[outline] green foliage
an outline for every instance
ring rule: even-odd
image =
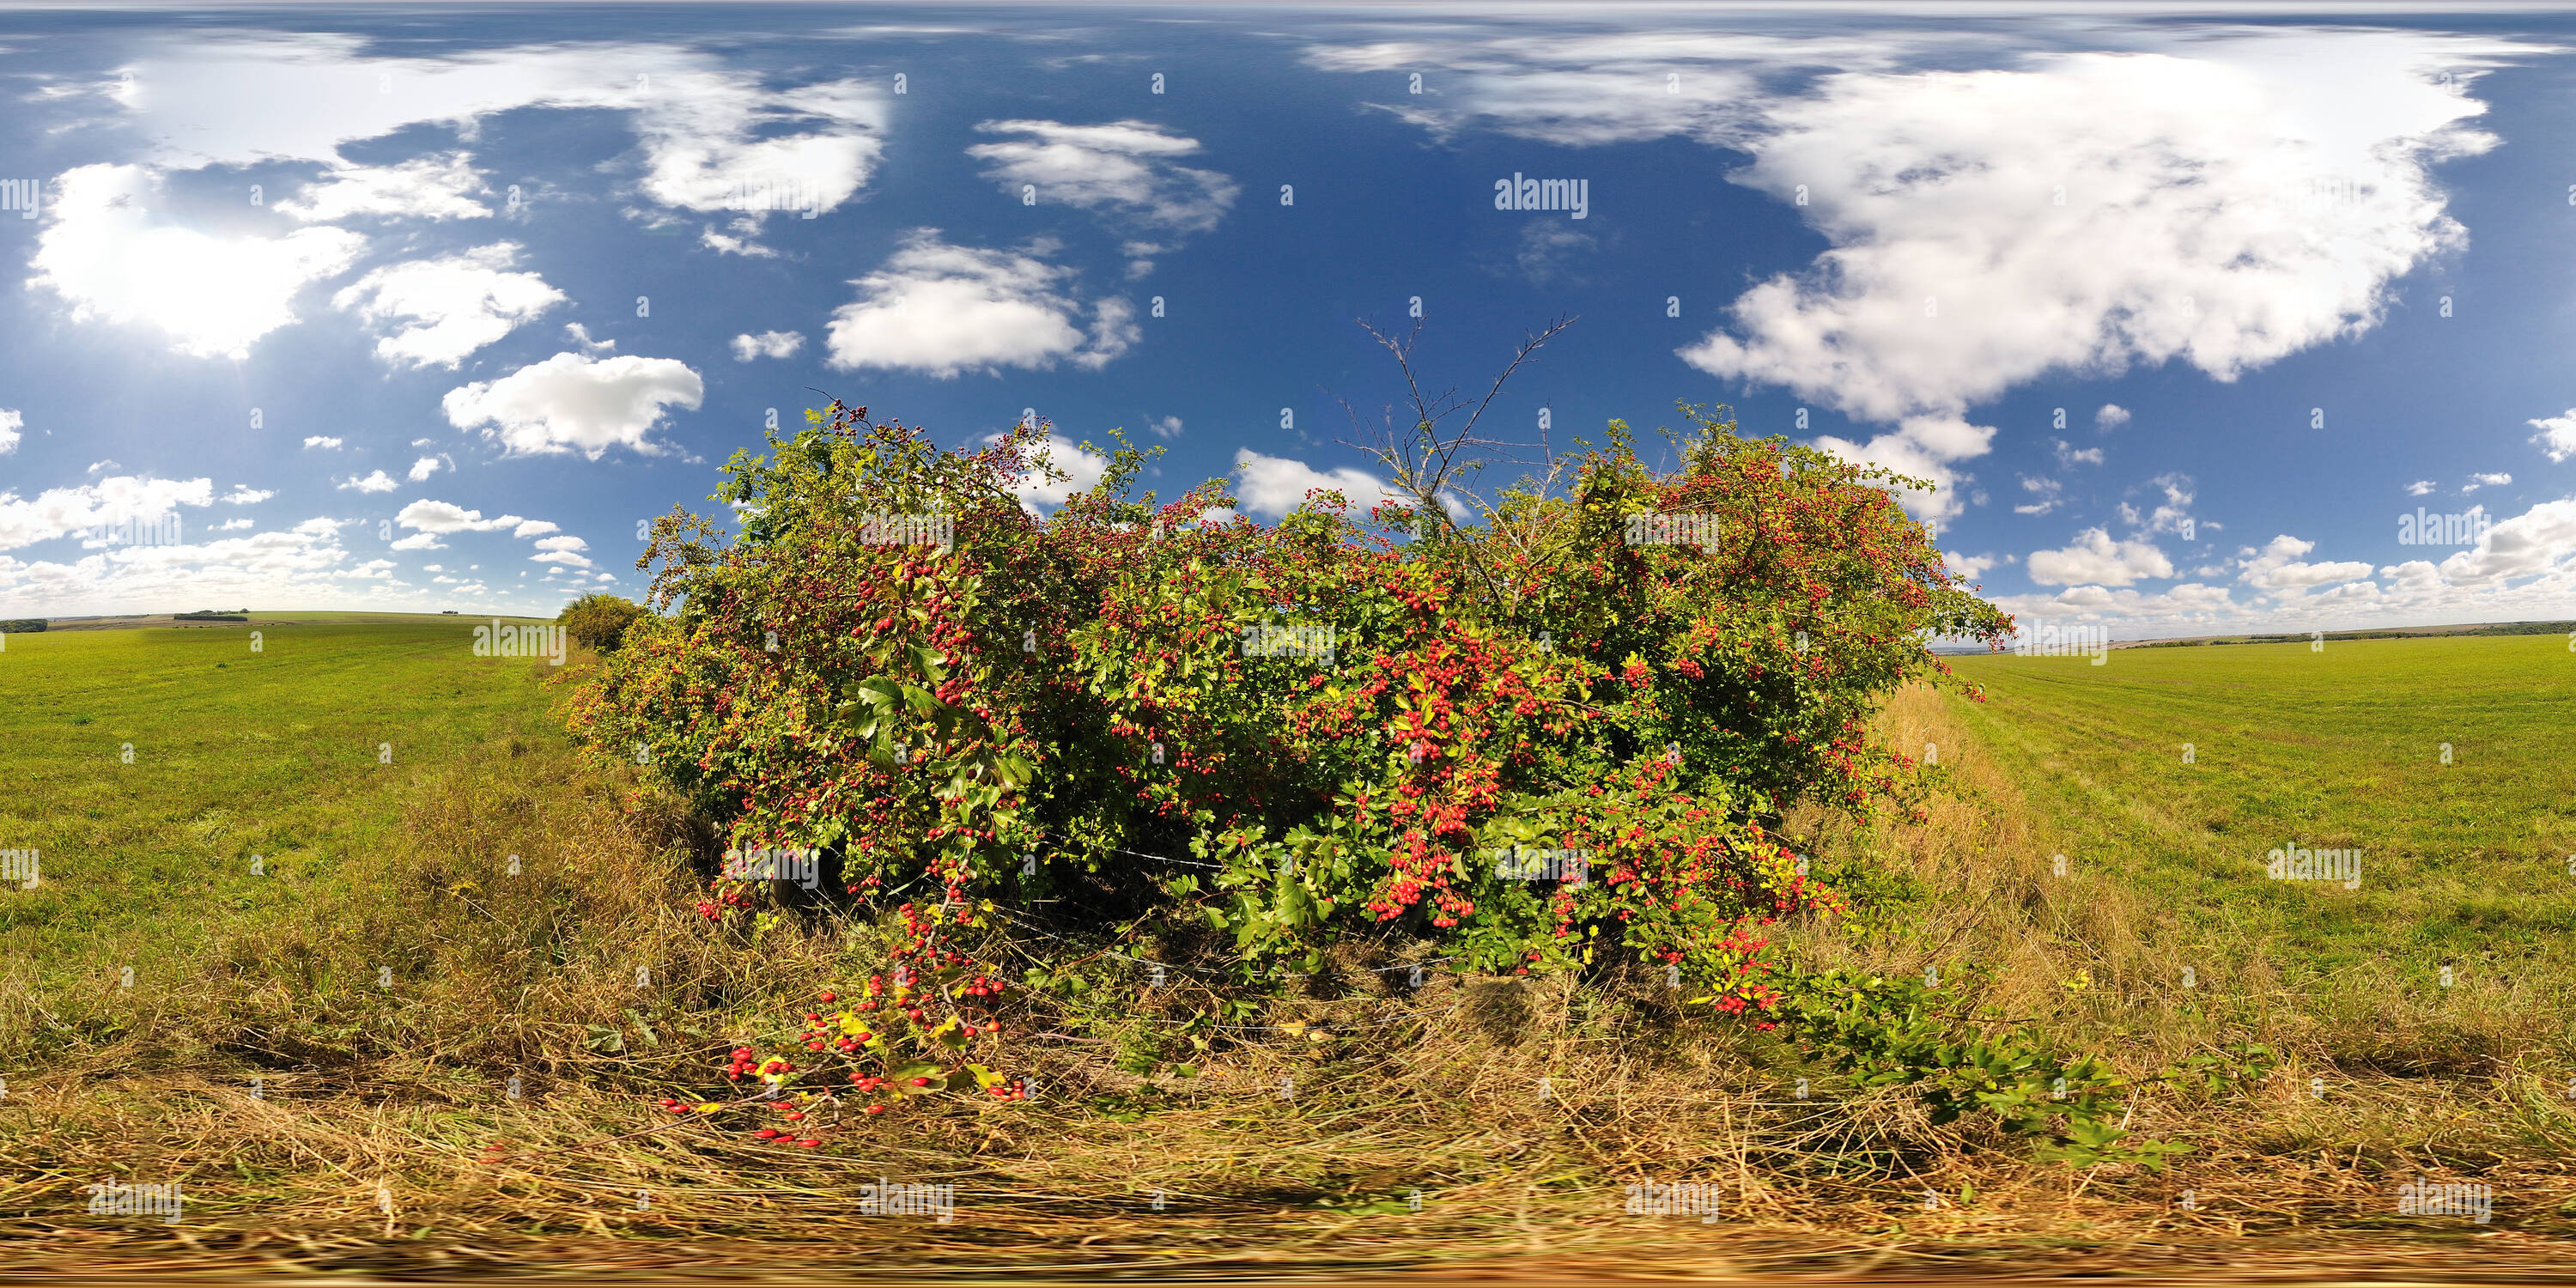
[[[1807,796],[1852,808],[1906,800],[1914,762],[1867,739],[1864,720],[1889,688],[1946,671],[1923,647],[1926,632],[1994,638],[2006,619],[1953,584],[1938,553],[1883,489],[1890,476],[1775,440],[1753,441],[1695,410],[1679,472],[1648,470],[1614,422],[1607,444],[1561,463],[1571,485],[1507,491],[1482,523],[1410,543],[1418,515],[1390,502],[1358,521],[1337,494],[1321,494],[1274,526],[1203,520],[1234,500],[1213,480],[1168,503],[1128,494],[1148,455],[1120,444],[1100,482],[1040,523],[1012,489],[1042,462],[1045,428],[1032,424],[971,455],[837,406],[763,458],[737,452],[718,497],[746,517],[736,538],[686,513],[659,520],[650,552],[655,605],[576,703],[575,731],[611,757],[643,763],[744,847],[816,847],[834,856],[853,895],[937,883],[956,904],[1050,902],[1056,917],[1083,923],[1150,913],[1153,933],[1220,933],[1247,973],[1314,962],[1332,943],[1391,926],[1425,936],[1476,968],[1529,972],[1636,962],[1674,969],[1732,1012],[1769,1006],[1764,925],[1840,904],[1765,827],[1782,807]],[[1634,518],[1694,514],[1706,548],[1636,542]],[[1538,880],[1515,867],[1524,849],[1582,861]],[[711,916],[758,901],[728,890]]]
[[[47,629],[48,623],[46,619],[10,619],[0,621],[0,633],[41,633]]]
[[[617,649],[634,621],[646,611],[643,607],[621,597],[602,593],[593,593],[579,598],[560,612],[557,621],[564,625],[574,640],[602,652],[611,652]]]

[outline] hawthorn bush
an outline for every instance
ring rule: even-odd
[[[603,653],[617,649],[630,625],[647,610],[623,597],[595,592],[576,599],[559,613],[558,620],[576,641]]]
[[[1330,491],[1267,527],[1241,517],[1213,479],[1167,503],[1130,491],[1146,455],[1121,444],[1102,480],[1042,521],[1013,491],[1043,461],[1044,425],[1028,425],[971,454],[836,404],[764,457],[738,451],[716,496],[743,516],[738,535],[681,511],[655,523],[651,604],[576,699],[576,734],[684,796],[737,849],[817,849],[846,894],[870,902],[908,890],[960,924],[984,925],[1042,898],[1064,925],[1142,916],[1223,933],[1244,972],[1316,962],[1336,940],[1399,928],[1480,970],[1532,972],[1642,963],[1759,1022],[1777,997],[1760,956],[1772,921],[1840,905],[1771,831],[1780,810],[1802,797],[1873,810],[1907,801],[1916,765],[1864,732],[1879,695],[1917,678],[1948,681],[1927,635],[1997,638],[2009,620],[1962,588],[1887,489],[1893,476],[1778,440],[1749,440],[1695,409],[1678,471],[1649,470],[1615,421],[1604,443],[1559,462],[1566,485],[1508,490],[1471,526],[1391,501],[1358,518]],[[705,912],[720,918],[767,900],[767,887],[721,878]],[[1688,516],[1693,545],[1639,543],[1637,516]],[[1523,849],[1580,856],[1536,881],[1511,857]]]

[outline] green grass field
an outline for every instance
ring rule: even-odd
[[[2576,917],[2576,656],[2559,636],[2341,642],[2114,651],[2101,667],[2070,659],[1974,658],[1957,667],[1987,689],[1990,702],[1952,704],[1967,729],[2053,823],[2072,864],[2111,872],[2158,908],[2214,933],[2280,936],[2327,971],[2368,955],[2392,954],[2421,965],[2499,963],[2565,948]],[[2290,845],[2361,852],[2358,885],[2266,879],[2267,853]]]
[[[37,889],[0,891],[0,957],[18,987],[79,995],[124,986],[123,968],[134,966],[140,988],[157,992],[226,931],[277,919],[300,905],[333,906],[359,897],[341,877],[348,858],[400,844],[405,802],[420,786],[513,735],[563,742],[546,714],[545,664],[472,656],[470,629],[479,619],[261,613],[251,626],[45,632],[10,636],[0,656],[0,707],[5,707],[10,789],[0,795],[0,849],[38,850],[43,878]]]
[[[1252,1258],[1438,1259],[1507,1245],[1596,1258],[1671,1254],[1684,1234],[1743,1248],[1905,1246],[1936,1267],[1970,1247],[2120,1250],[2264,1236],[2322,1259],[2346,1236],[2387,1236],[2393,1178],[2427,1168],[2494,1180],[2500,1231],[2562,1239],[2576,1214],[2576,1045],[2575,657],[2559,637],[2471,637],[2116,651],[2105,664],[1988,656],[1953,663],[1989,701],[1906,690],[1880,725],[1911,752],[1937,744],[1942,791],[1921,823],[1855,827],[1793,817],[1819,854],[1883,865],[1916,892],[1883,906],[1888,936],[1797,932],[1788,946],[1883,972],[1966,967],[1994,1003],[2141,1079],[2130,1128],[2195,1147],[2169,1170],[2058,1167],[1975,1122],[1936,1127],[1905,1088],[1857,1088],[1747,1033],[1687,1040],[1639,1034],[1655,1002],[1555,981],[1440,977],[1416,997],[1276,998],[1274,1020],[1333,1017],[1335,1037],[1256,1035],[1197,1057],[1196,1077],[1134,1074],[1112,1037],[1061,1034],[1014,1054],[1051,1093],[1041,1104],[968,1106],[796,1159],[719,1132],[643,1136],[654,1094],[708,1095],[719,1055],[827,981],[866,974],[885,948],[862,923],[715,936],[690,911],[685,831],[565,739],[545,663],[472,657],[471,619],[253,613],[249,626],[66,631],[8,637],[0,668],[11,791],[0,795],[0,849],[41,849],[43,885],[0,894],[0,1228],[60,1230],[104,1139],[133,1178],[185,1177],[198,1244],[255,1263],[261,1229],[325,1230],[381,1259],[395,1246],[531,1249],[566,1232],[821,1241],[965,1266],[1108,1253],[1152,1263],[1175,1235],[1145,1193],[1186,1195],[1186,1228]],[[886,1167],[959,1178],[962,1205],[996,1216],[936,1247],[832,1205]],[[1706,1174],[1742,1196],[1726,1227],[1646,1230],[1603,1217],[1625,1179]],[[2228,1099],[2145,1085],[2156,1069],[2235,1040],[2276,1047],[2280,1074]],[[2359,887],[2266,879],[2269,849],[2360,849]],[[520,1152],[498,1180],[479,1161],[495,1139]],[[1419,1219],[1398,1200],[1418,1186],[1434,1197]],[[2186,1187],[2208,1215],[2174,1215]]]

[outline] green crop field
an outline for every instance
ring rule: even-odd
[[[2159,909],[2209,934],[2278,938],[2323,971],[2369,956],[2395,956],[2431,975],[2441,965],[2563,954],[2576,921],[2576,655],[2559,636],[2368,641],[2112,651],[2099,667],[2080,659],[1965,658],[1957,669],[1989,693],[1987,703],[1952,702],[1952,712],[2046,818],[2071,867],[2108,873]],[[2357,884],[2267,879],[2267,855],[2290,846],[2358,852]]]
[[[8,790],[0,795],[0,849],[37,850],[42,878],[36,889],[0,892],[0,958],[18,986],[89,994],[121,983],[129,965],[147,985],[168,979],[224,929],[280,916],[297,904],[351,899],[340,872],[347,857],[399,843],[403,802],[425,778],[447,773],[512,734],[563,741],[546,717],[545,663],[472,656],[472,618],[260,613],[246,626],[64,631],[9,636],[0,653],[0,708],[5,708]]]

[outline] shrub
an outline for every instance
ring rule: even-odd
[[[46,631],[48,623],[47,619],[10,619],[0,621],[0,633],[40,633]]]
[[[595,593],[581,597],[561,611],[558,620],[576,641],[604,653],[616,651],[635,619],[644,614],[645,608],[619,596]]]
[[[735,538],[684,512],[657,520],[648,554],[654,606],[575,700],[575,733],[685,796],[739,848],[817,847],[836,860],[844,889],[865,899],[928,882],[972,925],[1043,897],[1063,920],[1147,917],[1222,932],[1244,971],[1316,961],[1336,939],[1405,929],[1481,969],[1528,972],[1640,964],[1705,989],[1712,1006],[1757,1017],[1777,1001],[1760,954],[1773,920],[1838,905],[1768,829],[1787,803],[1813,795],[1853,809],[1907,801],[1915,763],[1868,740],[1863,719],[1891,687],[1948,673],[1924,645],[1932,633],[1994,640],[2009,620],[1959,587],[1884,487],[1894,476],[1780,441],[1739,438],[1731,421],[1695,412],[1677,472],[1649,470],[1615,421],[1604,444],[1557,463],[1570,485],[1509,490],[1471,526],[1391,501],[1356,519],[1339,493],[1321,492],[1273,526],[1207,516],[1234,503],[1213,479],[1167,503],[1128,493],[1147,456],[1120,443],[1103,478],[1041,523],[1012,490],[1043,459],[1044,426],[1023,426],[975,454],[939,450],[920,432],[835,405],[764,458],[737,452],[718,496],[745,516]],[[1705,548],[1637,543],[1632,517],[1679,514]],[[710,915],[766,897],[735,886]],[[1522,847],[1579,863],[1522,864]]]

